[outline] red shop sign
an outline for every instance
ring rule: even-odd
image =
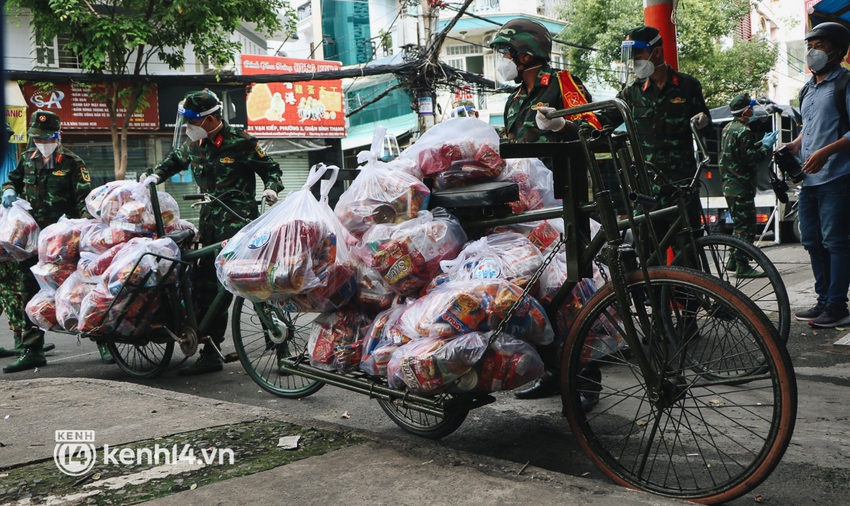
[[[27,118],[38,108],[56,113],[60,117],[62,130],[84,129],[89,130],[108,130],[110,126],[109,113],[105,102],[94,98],[97,94],[103,94],[105,89],[103,84],[82,85],[78,84],[56,83],[48,88],[38,87],[28,82],[24,84],[24,96],[27,102]],[[130,130],[156,130],[159,126],[157,91],[156,85],[149,85],[145,98],[149,106],[141,112],[134,114],[130,119]],[[127,110],[119,106],[118,117],[122,118]],[[128,84],[121,84],[122,89],[131,86]]]

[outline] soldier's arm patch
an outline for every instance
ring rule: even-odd
[[[80,172],[82,180],[87,183],[91,182],[91,178],[89,172],[85,166],[84,166],[80,168]]]
[[[255,146],[256,153],[257,153],[260,158],[262,158],[266,157],[266,153],[258,141]]]

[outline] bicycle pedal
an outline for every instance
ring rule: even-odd
[[[224,363],[230,363],[234,362],[239,361],[238,354],[234,352],[233,353],[225,354],[224,357]]]

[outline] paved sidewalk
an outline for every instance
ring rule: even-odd
[[[130,383],[88,379],[54,378],[16,381],[0,380],[0,504],[68,504],[137,502],[136,498],[164,496],[147,504],[217,505],[248,504],[254,506],[292,504],[400,505],[411,504],[565,504],[618,506],[686,504],[589,480],[453,450],[427,440],[376,439],[374,435],[338,426],[302,423],[275,411],[176,393]],[[231,478],[240,462],[232,469],[226,464],[182,469],[101,463],[104,445],[136,448],[196,441],[215,431],[226,435],[209,436],[239,446],[252,423],[273,428],[263,436],[266,450],[241,451],[237,459],[255,459],[262,452],[274,462],[257,472],[240,468],[241,476]],[[95,468],[80,479],[62,475],[54,461],[56,430],[95,431]],[[276,437],[298,432],[303,435],[304,459],[276,446]],[[217,475],[208,485],[199,478],[201,471]],[[168,488],[155,488],[165,482]],[[158,494],[145,496],[152,489]]]

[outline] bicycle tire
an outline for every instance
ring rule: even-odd
[[[584,305],[566,341],[562,364],[562,398],[569,424],[581,447],[597,467],[619,485],[710,505],[728,501],[747,493],[767,478],[781,460],[793,434],[797,405],[796,379],[787,350],[778,340],[776,330],[756,306],[734,287],[694,270],[672,267],[649,268],[650,289],[669,292],[667,299],[685,303],[662,305],[661,323],[649,324],[647,319],[634,319],[640,344],[654,370],[663,372],[662,388],[650,391],[629,347],[619,344],[618,335],[626,335],[617,316],[620,312],[612,284],[605,285]],[[700,328],[699,341],[712,345],[719,361],[729,353],[740,355],[747,349],[753,362],[766,366],[766,373],[738,385],[733,381],[710,381],[690,367],[685,356],[693,342],[678,342],[665,334],[674,333],[688,307]],[[646,285],[641,272],[626,276],[631,314],[652,313],[646,305]],[[669,359],[663,367],[659,352],[666,348]],[[698,297],[699,305],[686,302],[686,297]],[[723,312],[711,312],[705,302]]]
[[[421,437],[431,439],[440,439],[454,432],[464,421],[468,414],[469,410],[458,409],[443,417],[425,413],[404,406],[401,399],[386,400],[378,398],[378,403],[391,420],[408,433]]]
[[[694,243],[699,251],[700,269],[729,283],[755,302],[777,329],[782,343],[787,343],[790,334],[791,312],[788,294],[780,273],[766,255],[756,246],[739,238],[724,234],[709,234],[696,239]],[[763,278],[739,278],[727,269],[727,262],[733,250],[740,250],[746,255],[749,261],[755,263],[756,267],[767,275]],[[674,259],[672,265],[679,266],[688,266],[685,258],[694,257],[680,252]],[[691,248],[689,243],[685,248]]]
[[[111,341],[106,343],[109,350],[119,368],[127,374],[135,378],[144,379],[154,378],[163,372],[169,365],[173,354],[174,342],[170,341],[166,343],[147,342],[135,344]]]
[[[279,358],[298,356],[306,349],[311,329],[306,313],[289,313],[270,303],[265,302],[253,303],[241,297],[235,297],[232,314],[232,331],[234,344],[238,357],[248,375],[262,388],[268,392],[280,397],[298,399],[314,394],[324,386],[323,382],[309,379],[295,374],[282,372],[279,367]],[[275,337],[275,332],[270,332],[257,313],[258,310],[268,311],[267,321],[274,321],[280,337]]]

